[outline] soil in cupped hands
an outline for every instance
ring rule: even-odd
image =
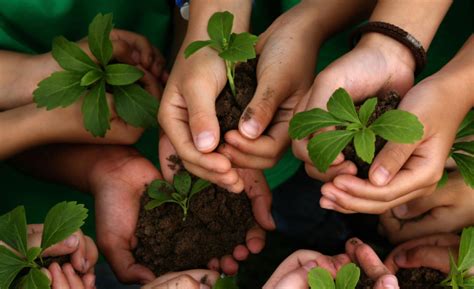
[[[438,286],[446,277],[442,272],[430,268],[422,267],[421,268],[409,269],[402,269],[397,272],[397,277],[400,289],[425,289],[442,288]],[[372,289],[375,284],[375,282],[370,279],[365,275],[362,275],[360,280],[356,289]]]

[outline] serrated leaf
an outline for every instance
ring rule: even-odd
[[[211,183],[209,181],[202,179],[198,179],[193,185],[191,189],[191,191],[189,197],[190,198],[197,193],[198,193],[211,186]]]
[[[308,283],[311,289],[334,289],[336,288],[334,282],[334,281],[330,273],[326,270],[322,268],[312,268],[308,274]]]
[[[233,24],[234,18],[233,14],[227,11],[222,12],[217,12],[213,14],[209,20],[207,30],[208,30],[208,34],[211,40],[215,42],[220,43],[222,48],[225,48],[229,42]]]
[[[170,193],[174,191],[174,189],[172,185],[165,181],[160,179],[156,179],[158,180],[155,180],[149,185],[147,189],[147,193],[150,197],[155,199],[159,199],[163,198],[162,194],[165,193],[170,197]]]
[[[352,139],[355,133],[351,131],[339,130],[334,131],[324,132],[317,135],[310,140],[307,148],[311,159],[316,168],[321,172],[326,172],[329,167],[334,160],[337,156],[347,145]]]
[[[441,178],[438,182],[437,184],[437,188],[441,188],[445,186],[449,178],[448,173],[445,169],[443,172],[443,174]]]
[[[106,66],[112,57],[113,53],[113,47],[112,43],[110,39],[110,34],[113,27],[113,22],[112,24],[113,17],[112,13],[107,14],[103,15],[104,14],[99,13],[93,20],[89,26],[88,41],[90,49],[92,53],[103,66]]]
[[[371,98],[367,100],[366,100],[360,108],[359,111],[359,118],[362,124],[365,126],[367,125],[370,118],[375,110],[376,106],[378,101],[377,98]]]
[[[19,287],[21,289],[49,289],[51,285],[49,278],[42,272],[38,269],[36,268],[32,268],[29,272],[22,280]]]
[[[185,58],[187,58],[199,50],[210,45],[213,41],[211,40],[207,40],[205,41],[197,41],[190,43],[187,47],[184,52]]]
[[[350,263],[345,265],[338,271],[336,278],[336,288],[339,289],[352,289],[356,288],[358,282],[360,277],[360,270],[354,263]]]
[[[454,152],[455,151],[463,151],[470,154],[474,154],[474,141],[469,141],[471,142],[458,142],[453,145]]]
[[[110,85],[114,85],[118,86],[129,85],[134,83],[144,76],[144,72],[134,66],[129,65],[125,64],[112,64],[107,66],[105,70],[106,78],[106,82]]]
[[[179,194],[186,197],[190,191],[191,187],[191,183],[192,181],[191,177],[188,172],[182,171],[174,175],[173,184],[174,187]]]
[[[81,204],[77,204],[77,202],[61,202],[50,209],[45,219],[44,224],[41,246],[44,250],[59,242],[64,240],[79,229],[84,224],[84,220],[87,218],[88,210]]]
[[[63,36],[59,36],[53,40],[52,49],[52,55],[53,57],[63,69],[70,71],[84,73],[94,69],[100,69],[97,65],[76,43],[69,41]]]
[[[336,118],[343,120],[352,122],[356,123],[360,123],[354,104],[350,96],[344,88],[338,88],[333,94],[329,100],[327,104],[328,111]]]
[[[23,206],[19,206],[0,217],[0,240],[12,248],[16,250],[24,256],[27,254],[27,226],[25,210]]]
[[[27,262],[16,255],[11,251],[4,246],[0,244],[0,289],[8,289],[10,285],[15,278],[22,269],[29,266]]]
[[[471,110],[466,116],[460,126],[457,133],[456,138],[462,138],[467,136],[474,135],[474,110]]]
[[[236,284],[235,277],[231,277],[227,276],[225,277],[219,278],[216,282],[213,287],[213,289],[238,289],[238,287]]]
[[[93,85],[92,89],[85,95],[82,107],[83,120],[86,130],[90,132],[93,136],[98,137],[96,136],[104,137],[107,131],[110,127],[110,112],[107,101],[106,97],[105,86],[105,81],[101,79],[101,81]]]
[[[469,228],[464,228],[461,237],[458,259],[458,270],[461,271],[467,270],[474,266],[474,227],[467,227]]]
[[[292,139],[300,139],[304,138],[313,133],[323,128],[332,126],[343,125],[348,124],[344,122],[335,118],[328,112],[319,108],[316,108],[311,110],[298,113],[291,119],[289,127],[289,134]]]
[[[93,84],[99,80],[103,77],[103,72],[99,70],[95,69],[93,70],[91,70],[85,74],[84,75],[81,79],[80,84],[82,86],[89,86]]]
[[[392,110],[386,112],[373,122],[369,127],[375,134],[380,136],[386,140],[398,143],[414,143],[422,139],[424,131],[424,127],[423,126],[416,116],[408,112],[399,110]]]
[[[158,100],[136,84],[126,86],[118,86],[114,87],[113,92],[117,114],[128,123],[136,127],[157,127],[157,117],[159,105]]]
[[[355,133],[354,138],[354,144],[357,155],[364,161],[369,164],[371,164],[373,160],[375,152],[375,144],[376,138],[374,133],[369,129],[363,129]]]
[[[232,34],[232,36],[228,48],[219,53],[220,57],[228,61],[235,62],[245,62],[256,57],[255,45],[258,41],[258,37],[247,32],[245,32],[238,34]]]
[[[38,107],[45,107],[49,110],[59,107],[66,107],[77,101],[82,94],[86,91],[86,88],[80,85],[82,76],[80,73],[67,71],[62,71],[60,72],[55,72],[49,77],[43,80],[38,84],[38,88],[33,92],[34,100]]]
[[[38,258],[42,251],[43,250],[39,247],[31,247],[33,248],[29,248],[26,255],[27,260],[30,262],[34,261],[37,257]]]
[[[464,180],[466,184],[472,188],[474,188],[474,157],[463,154],[457,153],[453,153],[452,156],[458,167],[459,171],[463,177]]]

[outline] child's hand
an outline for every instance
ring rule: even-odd
[[[436,190],[432,195],[421,197],[410,202],[394,208],[380,217],[380,219],[383,231],[392,243],[398,243],[412,239],[437,233],[454,233],[460,231],[462,228],[474,225],[474,213],[472,205],[474,204],[474,190],[467,186],[459,172],[454,172],[449,174],[449,179],[445,186]]]
[[[219,277],[219,273],[214,271],[204,270],[187,270],[189,271],[177,272],[169,273],[159,277],[144,286],[141,287],[141,289],[164,289],[168,288],[181,289],[210,289],[214,285],[216,281]]]
[[[42,268],[42,270],[48,277],[51,281],[51,289],[95,289],[95,275],[92,273],[88,273],[82,276],[82,277],[77,274],[72,265],[68,263],[63,265],[62,267],[56,263],[52,263],[47,270]]]

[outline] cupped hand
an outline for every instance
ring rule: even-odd
[[[219,277],[219,273],[214,271],[206,270],[188,270],[188,271],[168,273],[157,278],[151,282],[140,288],[143,289],[165,289],[169,288],[182,289],[210,289],[215,283]]]
[[[42,271],[47,275],[51,282],[51,289],[95,289],[95,276],[91,272],[81,276],[80,277],[71,264],[67,263],[61,266],[56,263],[52,263],[48,269],[43,268]]]
[[[448,182],[443,187],[439,188],[431,195],[418,198],[406,204],[401,205],[388,211],[380,217],[381,226],[383,232],[392,243],[398,243],[428,235],[439,233],[454,233],[474,224],[474,213],[471,206],[474,202],[474,190],[466,185],[462,177],[459,172],[454,172],[449,174]]]

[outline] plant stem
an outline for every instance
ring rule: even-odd
[[[234,97],[236,96],[236,92],[234,80],[235,67],[235,63],[226,60],[225,63],[226,64],[227,76],[232,93]]]

